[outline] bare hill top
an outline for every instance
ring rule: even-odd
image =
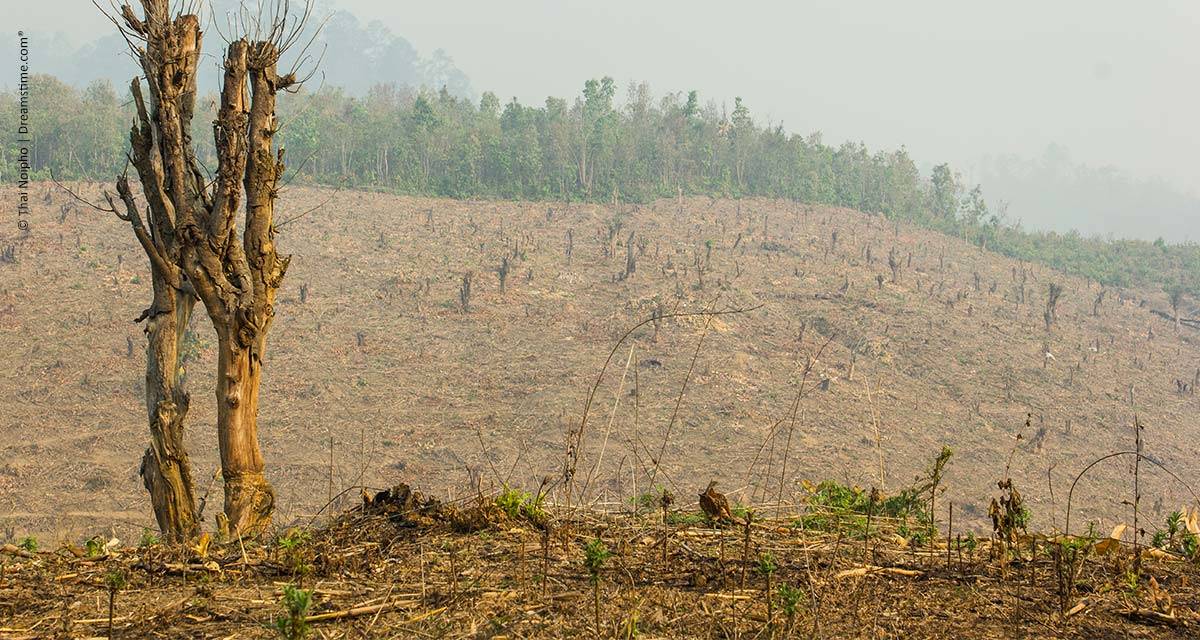
[[[1039,527],[1061,526],[1068,486],[1088,461],[1133,446],[1133,416],[1141,418],[1147,453],[1185,479],[1197,477],[1196,379],[1200,335],[1151,313],[1169,307],[1160,291],[1109,291],[1097,307],[1098,286],[1036,265],[1022,265],[952,238],[858,213],[779,201],[690,199],[631,205],[451,201],[291,187],[281,205],[281,250],[294,254],[270,339],[260,427],[269,478],[279,490],[280,522],[316,511],[333,494],[360,483],[381,488],[399,481],[450,492],[476,482],[536,487],[542,477],[559,477],[568,430],[577,426],[590,387],[620,335],[652,314],[738,308],[755,310],[717,317],[687,316],[645,325],[617,350],[592,407],[579,464],[581,483],[600,460],[590,487],[601,501],[623,503],[644,490],[662,451],[656,482],[688,499],[712,479],[738,501],[767,502],[799,499],[802,480],[834,479],[894,491],[912,481],[945,443],[955,450],[944,481],[963,521],[981,523],[1008,462]],[[37,186],[29,238],[5,231],[0,248],[14,243],[16,263],[0,265],[0,442],[0,520],[14,529],[76,536],[105,525],[138,530],[153,523],[137,471],[147,438],[142,400],[143,337],[132,321],[150,301],[142,254],[125,223],[72,204],[64,193]],[[206,316],[194,317],[190,443],[200,490],[208,486],[217,461],[211,390],[214,340]],[[1076,489],[1075,519],[1125,519],[1132,490],[1128,465],[1119,458],[1101,465]],[[1191,496],[1164,472],[1143,471],[1143,504],[1164,514]],[[1050,331],[1044,316],[1050,284],[1064,287]],[[473,272],[469,314],[461,311],[460,290],[465,272]],[[508,273],[503,294],[497,276],[507,256]],[[627,274],[630,234],[636,270]],[[98,186],[84,186],[83,195],[98,199]],[[794,422],[789,411],[804,380]]]

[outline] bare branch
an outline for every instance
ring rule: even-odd
[[[146,229],[140,216],[126,176],[122,175],[117,180],[116,184],[118,193],[125,206],[126,215],[117,214],[111,195],[105,192],[105,197],[113,211],[121,219],[130,222],[136,236],[155,269],[171,287],[178,289],[181,284],[180,270],[175,264],[167,259],[168,253],[164,247],[160,246]]]
[[[110,201],[110,208],[101,207],[82,197],[76,193],[57,179],[54,174],[53,169],[50,172],[51,181],[61,189],[65,191],[76,200],[98,211],[117,214],[119,218],[121,216],[112,205]]]

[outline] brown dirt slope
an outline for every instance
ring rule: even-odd
[[[406,481],[438,490],[507,483],[529,487],[560,474],[567,431],[577,424],[590,387],[618,336],[654,312],[756,307],[754,311],[707,320],[694,315],[645,326],[618,350],[597,394],[581,449],[580,478],[594,473],[591,496],[621,505],[653,483],[692,497],[712,478],[737,502],[794,501],[804,480],[836,479],[895,492],[923,469],[943,443],[955,449],[944,482],[961,522],[980,525],[1007,463],[1042,529],[1061,526],[1068,486],[1087,461],[1133,446],[1133,415],[1143,422],[1147,452],[1187,481],[1196,477],[1197,397],[1176,382],[1193,383],[1200,360],[1200,334],[1151,314],[1168,305],[1159,291],[1109,291],[1093,316],[1099,286],[1035,265],[1023,265],[953,238],[851,211],[766,200],[665,200],[644,206],[435,200],[371,193],[289,188],[280,208],[282,251],[294,254],[269,342],[261,430],[269,477],[279,490],[280,523],[311,513],[344,488]],[[6,228],[0,246],[15,245],[16,263],[0,265],[0,499],[0,520],[18,536],[30,532],[78,539],[110,525],[130,537],[152,522],[137,472],[146,439],[142,402],[143,339],[133,320],[149,302],[147,268],[126,225],[76,204],[48,185],[38,185],[28,237]],[[194,318],[190,444],[199,487],[219,495],[211,398],[214,349],[207,318]],[[1076,521],[1127,519],[1131,467],[1119,458],[1099,466],[1075,491]],[[1184,487],[1153,467],[1142,474],[1144,506],[1155,522],[1192,497]],[[1042,319],[1050,283],[1065,287],[1051,331]],[[459,311],[460,280],[474,272],[470,314]],[[624,278],[630,231],[637,270]],[[811,360],[794,422],[788,413]],[[506,255],[510,271],[502,294],[497,273]],[[99,185],[81,185],[83,195],[98,199]],[[893,283],[888,253],[900,266]]]

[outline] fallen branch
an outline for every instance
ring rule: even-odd
[[[850,577],[862,577],[867,575],[880,573],[894,575],[909,577],[914,577],[923,575],[923,571],[891,567],[863,566],[855,568],[844,570],[834,575],[835,579],[842,579]]]
[[[1065,613],[1064,617],[1070,617],[1086,609],[1089,604],[1085,599],[1085,601],[1081,601]]]
[[[1131,621],[1146,624],[1156,624],[1173,625],[1178,623],[1179,619],[1172,614],[1167,614],[1152,610],[1146,609],[1132,609],[1119,611],[1118,613]]]
[[[0,552],[24,558],[31,558],[35,557],[34,554],[22,548],[12,544],[7,543],[0,547]]]
[[[372,605],[356,607],[309,616],[305,619],[309,622],[316,622],[341,619],[376,613],[416,604],[415,600],[398,600]],[[441,610],[433,610],[437,613]],[[432,613],[428,613],[424,615],[432,615]]]

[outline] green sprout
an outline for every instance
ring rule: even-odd
[[[89,558],[95,558],[104,554],[104,544],[102,539],[98,537],[93,537],[85,541],[86,556]]]
[[[160,543],[160,538],[149,529],[144,529],[139,545],[142,548],[147,548],[155,546]]]
[[[764,591],[764,596],[766,600],[767,616],[767,625],[771,628],[773,621],[772,575],[779,569],[773,554],[765,553],[760,556],[757,568],[758,573],[765,577],[766,587]]]
[[[789,632],[794,628],[794,623],[799,603],[804,599],[804,592],[799,588],[785,583],[780,585],[778,591],[780,602],[787,619],[787,628]]]
[[[594,606],[594,616],[597,634],[600,634],[600,604],[599,593],[600,571],[607,560],[611,557],[611,553],[601,539],[597,538],[589,542],[584,548],[584,564],[588,571],[593,586]]]
[[[308,637],[309,631],[307,620],[307,615],[311,605],[311,592],[290,584],[285,586],[281,604],[287,614],[275,621],[275,628],[281,637],[287,640],[299,640]]]

